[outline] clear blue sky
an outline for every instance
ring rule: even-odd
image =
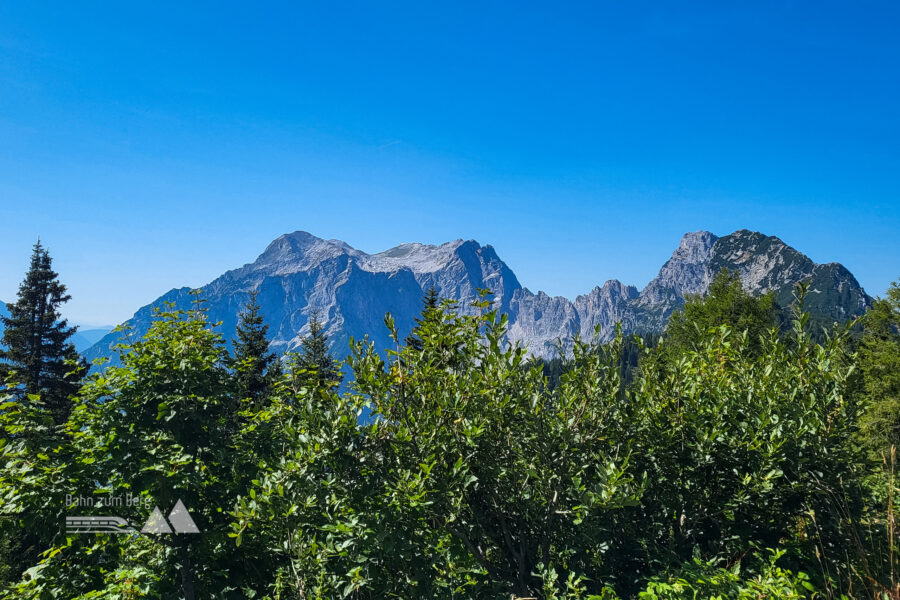
[[[115,323],[171,287],[204,284],[222,272],[252,260],[277,234],[302,229],[375,252],[405,241],[438,242],[465,237],[492,244],[527,287],[572,297],[611,277],[641,286],[651,279],[686,231],[706,229],[722,235],[743,227],[777,235],[820,262],[840,261],[852,270],[869,293],[880,294],[900,275],[900,7],[896,2],[779,2],[396,3],[72,3],[2,2],[0,20],[0,299],[11,300],[26,266],[31,244],[40,234],[74,297],[67,314],[83,324]]]

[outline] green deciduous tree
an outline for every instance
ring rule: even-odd
[[[658,564],[682,564],[694,556],[739,558],[751,543],[773,548],[787,539],[796,539],[808,558],[818,555],[832,573],[848,580],[854,575],[847,553],[859,551],[836,540],[852,540],[861,515],[860,490],[850,482],[860,482],[867,469],[852,440],[862,405],[856,389],[848,331],[842,330],[817,345],[804,330],[807,316],[797,313],[791,333],[782,338],[773,330],[752,345],[749,330],[739,331],[724,325],[701,337],[676,361],[644,361],[642,373],[629,394],[629,404],[636,412],[630,429],[621,433],[635,440],[634,464],[650,481],[633,525],[642,531],[629,534],[619,557],[635,556],[631,568],[646,572]],[[657,547],[633,546],[631,541],[644,536],[661,541]]]
[[[282,589],[317,597],[495,598],[507,595],[542,598],[612,597],[612,588],[626,598],[642,593],[674,598],[666,573],[696,574],[685,589],[720,589],[748,595],[768,589],[805,590],[810,581],[748,555],[754,547],[791,545],[791,560],[804,570],[816,566],[815,583],[852,580],[859,547],[848,545],[861,518],[858,492],[848,483],[862,479],[865,465],[850,442],[860,404],[853,392],[845,331],[818,345],[804,333],[802,315],[786,340],[771,330],[751,353],[749,335],[724,325],[704,333],[677,363],[651,360],[629,388],[621,385],[622,340],[600,347],[576,342],[572,365],[553,392],[545,386],[538,365],[527,369],[525,352],[504,344],[505,319],[490,310],[478,316],[462,316],[446,301],[418,325],[417,339],[383,355],[358,342],[349,361],[354,377],[350,395],[302,393],[262,420],[285,422],[286,453],[270,460],[252,494],[240,501],[233,534],[244,541],[261,536],[280,566],[272,577]],[[366,404],[376,417],[361,430],[353,420]],[[390,318],[386,322],[396,343],[400,337]]]
[[[507,320],[482,299],[469,316],[447,300],[427,308],[406,344],[389,315],[385,321],[395,347],[382,352],[358,340],[347,363],[353,377],[345,389],[313,378],[292,387],[290,377],[273,383],[259,402],[249,402],[219,335],[200,310],[161,312],[145,337],[123,349],[120,366],[110,366],[88,379],[68,423],[69,449],[47,455],[29,439],[14,437],[23,428],[53,431],[49,414],[25,403],[0,404],[0,423],[12,438],[1,445],[0,510],[24,520],[51,513],[58,524],[66,490],[98,498],[123,489],[148,499],[166,514],[178,497],[190,508],[202,536],[57,536],[47,552],[7,594],[7,598],[352,598],[610,600],[617,598],[802,597],[812,589],[870,597],[892,587],[891,575],[875,539],[893,540],[879,493],[893,483],[869,484],[878,474],[854,442],[862,401],[847,329],[813,341],[798,310],[790,332],[768,329],[753,342],[749,327],[704,326],[673,361],[665,346],[646,348],[636,339],[626,353],[621,337],[603,346],[574,341],[572,358],[555,388],[547,386],[541,367],[505,340]],[[624,358],[640,355],[641,367],[629,386],[622,382]],[[150,511],[144,506],[117,512],[140,524]]]
[[[864,436],[869,447],[877,453],[888,453],[891,446],[900,446],[900,281],[891,285],[885,298],[877,300],[863,319],[864,332],[860,350],[860,363],[864,376],[865,391],[869,400],[869,407],[863,423]]]
[[[157,505],[165,516],[181,499],[202,533],[197,535],[71,536],[50,552],[33,576],[16,588],[16,598],[42,598],[52,590],[61,598],[101,591],[111,597],[125,597],[122,586],[133,585],[148,589],[147,597],[215,598],[244,597],[240,589],[253,586],[254,567],[227,537],[228,512],[240,495],[233,476],[235,433],[230,426],[239,407],[222,339],[199,306],[189,311],[170,310],[159,312],[145,337],[121,349],[121,366],[108,366],[84,384],[68,426],[72,441],[72,458],[65,471],[71,493],[94,499],[94,509],[75,506],[74,514],[110,514],[111,510],[97,509],[97,502],[107,497],[125,497],[128,493],[143,500],[138,506],[117,505],[114,513],[141,527]],[[120,577],[110,572],[111,564],[121,568]]]
[[[0,561],[3,565],[3,577],[0,581],[0,589],[19,580],[25,571],[38,565],[42,553],[59,540],[65,509],[63,498],[67,491],[70,478],[66,468],[72,456],[68,437],[61,434],[50,413],[39,406],[36,395],[23,403],[19,385],[10,384],[0,392],[0,510]]]
[[[369,344],[356,343],[350,362],[354,375],[353,392],[342,397],[331,392],[317,398],[308,391],[292,404],[291,448],[237,511],[236,535],[245,538],[263,533],[272,540],[270,547],[285,560],[278,582],[294,591],[314,597],[494,598],[511,593],[527,596],[583,588],[581,575],[595,559],[595,541],[610,535],[611,511],[635,500],[633,484],[623,474],[628,458],[626,449],[611,434],[617,423],[609,415],[618,411],[618,366],[609,366],[595,353],[580,354],[593,370],[581,380],[587,395],[573,382],[570,392],[555,399],[540,396],[544,388],[539,368],[525,369],[525,350],[504,346],[505,318],[492,311],[470,317],[456,314],[451,303],[445,303],[419,324],[418,344],[406,344],[383,359]],[[362,429],[354,421],[367,404],[377,417]],[[399,343],[399,334],[387,318],[392,337]]]
[[[371,399],[374,412],[383,417],[375,422],[371,435],[383,441],[380,452],[391,469],[380,477],[386,496],[393,499],[391,523],[426,523],[430,531],[422,547],[400,527],[392,531],[391,539],[410,556],[422,556],[422,564],[403,566],[410,578],[419,572],[438,571],[446,576],[430,582],[434,598],[451,591],[471,597],[495,597],[506,592],[528,597],[579,582],[597,556],[586,547],[609,536],[615,510],[636,500],[635,488],[625,472],[629,457],[627,443],[608,434],[616,427],[618,369],[598,353],[579,352],[576,361],[583,363],[585,377],[553,398],[545,395],[540,367],[526,368],[526,351],[505,344],[506,319],[480,302],[481,316],[460,316],[449,303],[418,326],[422,349],[409,345],[382,366],[370,351],[356,352],[353,361],[357,393]]]
[[[268,584],[266,591],[276,598],[340,598],[344,597],[373,598],[365,589],[368,575],[379,559],[388,549],[379,543],[368,523],[376,523],[382,514],[371,495],[373,476],[370,450],[358,420],[363,405],[337,393],[335,386],[319,387],[308,385],[294,390],[279,386],[266,406],[254,413],[241,434],[242,452],[260,466],[259,473],[242,492],[233,510],[232,536],[235,548],[243,549],[260,558],[258,566]]]

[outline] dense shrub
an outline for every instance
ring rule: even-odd
[[[818,344],[807,336],[801,314],[787,336],[770,329],[754,338],[726,325],[708,328],[674,359],[665,347],[639,349],[641,365],[630,385],[622,383],[622,338],[602,347],[576,342],[570,367],[552,390],[524,350],[505,343],[506,320],[482,302],[478,316],[463,316],[449,302],[429,307],[406,339],[385,319],[396,346],[382,353],[365,341],[353,342],[345,388],[318,377],[281,376],[247,398],[219,336],[199,311],[163,313],[145,338],[124,349],[122,364],[94,375],[82,389],[68,426],[68,442],[47,455],[16,434],[24,425],[40,430],[41,416],[11,401],[0,414],[6,434],[0,488],[6,517],[50,530],[60,525],[34,515],[64,514],[63,491],[80,487],[98,495],[130,489],[166,509],[178,497],[185,499],[203,533],[199,535],[55,535],[43,558],[6,596],[10,598],[611,598],[785,598],[852,593],[864,598],[891,586],[890,563],[872,544],[890,534],[881,501],[892,489],[855,446],[862,395],[846,333],[837,333]],[[139,523],[148,515],[136,507],[128,517]]]

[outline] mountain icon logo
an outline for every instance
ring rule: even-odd
[[[158,506],[156,506],[141,530],[141,533],[150,534],[169,534],[174,533],[195,534],[200,532],[183,502],[179,499],[174,507],[170,512],[167,519],[163,515]]]

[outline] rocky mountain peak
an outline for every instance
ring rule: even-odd
[[[714,244],[719,238],[710,232],[701,230],[699,231],[685,233],[680,240],[678,248],[674,251],[670,261],[679,261],[693,264],[707,260],[710,252]]]
[[[465,241],[459,239],[439,245],[433,245],[417,243],[402,244],[379,253],[367,256],[366,266],[374,270],[390,271],[402,268],[409,268],[415,273],[420,274],[433,273],[447,267],[452,261],[457,260],[467,252],[462,248],[481,248],[474,240]]]
[[[595,286],[587,295],[580,295],[576,297],[576,304],[582,299],[588,300],[589,298],[632,299],[638,296],[638,290],[633,286],[627,285],[616,279],[613,279],[605,281],[602,286]]]
[[[745,288],[754,293],[759,294],[778,289],[811,275],[816,264],[806,256],[789,246],[777,237],[747,230],[739,230],[718,240],[709,266],[713,275],[723,268],[739,272]]]
[[[682,298],[690,294],[702,293],[708,286],[712,276],[708,267],[713,248],[719,238],[708,231],[698,231],[684,234],[678,246],[669,259],[662,267],[657,276],[641,291],[641,296],[645,303],[655,304],[670,302],[676,298]]]
[[[285,274],[309,269],[327,260],[338,256],[358,254],[359,252],[340,240],[325,240],[304,231],[297,231],[292,233],[282,235],[268,245],[264,251],[249,267],[253,270]]]

